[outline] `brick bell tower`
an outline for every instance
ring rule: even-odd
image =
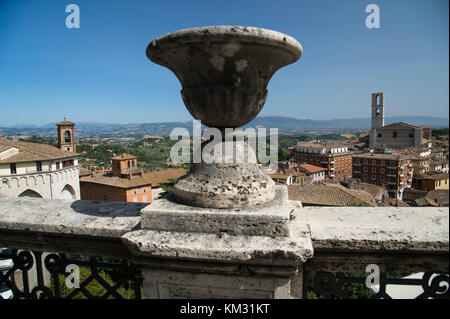
[[[60,149],[66,151],[75,152],[75,140],[74,129],[75,123],[68,121],[64,117],[64,121],[57,123],[56,123],[58,131],[58,144]]]

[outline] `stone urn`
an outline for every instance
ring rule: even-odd
[[[250,122],[261,110],[266,100],[268,82],[277,70],[298,60],[302,54],[302,46],[293,37],[274,31],[260,28],[235,26],[211,26],[181,30],[169,33],[152,41],[147,48],[147,57],[152,61],[168,68],[174,72],[182,86],[181,94],[185,105],[192,116],[206,126],[220,129],[223,133],[226,128],[238,128]],[[257,205],[273,200],[275,193],[275,185],[272,179],[262,173],[256,163],[232,163],[225,161],[208,164],[204,162],[191,164],[191,172],[175,184],[173,194],[175,200],[180,203],[193,206],[216,208],[234,208]],[[236,152],[254,152],[248,146],[245,150],[235,147]]]

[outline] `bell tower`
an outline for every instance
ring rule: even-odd
[[[71,152],[75,152],[75,137],[74,133],[75,133],[74,129],[75,123],[68,121],[64,117],[64,121],[57,123],[56,122],[58,133],[58,145],[61,150],[69,151]]]
[[[379,129],[383,127],[384,125],[384,93],[382,92],[374,92],[376,93],[372,93],[372,124],[371,128],[374,129]]]

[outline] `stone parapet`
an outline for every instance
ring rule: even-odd
[[[352,271],[364,271],[368,264],[375,263],[388,272],[405,273],[429,271],[449,273],[449,221],[448,210],[443,208],[412,208],[314,207],[302,208],[298,202],[289,202],[289,236],[275,236],[209,231],[154,230],[141,228],[141,214],[146,215],[152,207],[144,204],[98,201],[79,201],[0,197],[0,246],[14,248],[110,257],[127,258],[143,266],[145,294],[147,298],[184,297],[202,297],[207,293],[214,297],[299,298],[303,270]]]

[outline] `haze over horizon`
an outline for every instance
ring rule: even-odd
[[[171,71],[149,61],[145,55],[145,50],[150,41],[166,33],[180,29],[205,25],[247,25],[271,29],[291,35],[302,44],[305,52],[299,61],[278,71],[269,83],[267,100],[260,116],[278,115],[300,119],[323,120],[359,118],[370,118],[371,92],[382,91],[386,94],[386,117],[418,115],[448,118],[449,93],[448,89],[449,81],[448,1],[444,0],[380,0],[381,29],[367,29],[365,8],[371,1],[351,0],[340,2],[328,0],[318,1],[230,1],[226,2],[194,1],[189,3],[178,1],[98,1],[74,0],[80,9],[81,29],[67,29],[65,25],[67,3],[48,0],[34,0],[22,1],[2,0],[0,4],[0,108],[4,115],[0,117],[0,127],[27,123],[39,126],[61,121],[65,117],[72,122],[133,123],[184,122],[193,119],[184,106],[180,93],[181,84]]]

